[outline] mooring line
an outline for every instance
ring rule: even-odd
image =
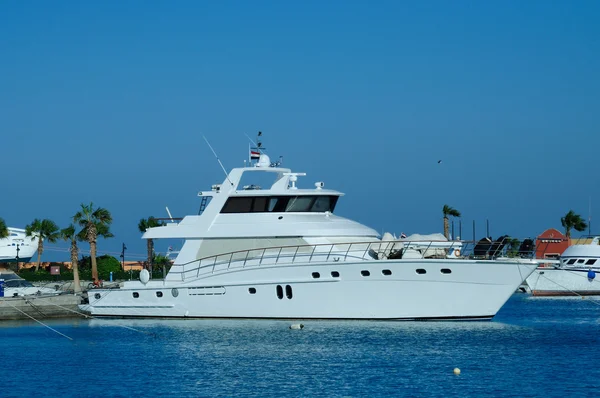
[[[572,293],[573,295],[578,296],[584,298],[585,296],[578,293],[568,288],[549,278],[544,274],[540,274],[540,276],[542,276],[552,283],[553,283],[562,288]],[[600,306],[600,303],[597,302],[599,301],[594,299],[590,299],[585,301],[590,302],[596,305]]]
[[[102,318],[95,317],[92,315],[86,314],[82,312],[70,309],[43,299],[39,298],[36,299],[44,301],[63,309],[77,314],[89,319],[100,319]],[[136,329],[128,326],[120,325],[112,325],[115,326],[120,327],[141,333],[157,337],[159,337],[157,334]]]
[[[20,312],[24,315],[49,329],[58,334],[72,341],[74,340],[70,337],[54,329],[48,325],[38,320],[37,319],[18,308],[9,303],[8,304],[16,310]]]

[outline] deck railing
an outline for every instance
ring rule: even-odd
[[[415,259],[439,258],[454,259],[492,259],[503,256],[531,258],[531,252],[526,253],[508,252],[508,245],[496,245],[492,244],[482,247],[480,242],[462,241],[371,241],[367,242],[333,243],[267,247],[242,250],[218,254],[206,257],[181,265],[181,270],[173,270],[169,273],[180,273],[183,281],[186,277],[197,277],[205,274],[234,269],[259,266],[288,265],[299,263],[332,262],[363,261],[375,260],[386,261],[390,259],[410,258]]]

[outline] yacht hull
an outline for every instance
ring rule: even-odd
[[[588,269],[537,268],[526,280],[534,296],[573,296],[600,295],[600,282],[596,279],[588,279]]]
[[[352,262],[333,262],[230,268],[180,282],[172,281],[126,282],[118,289],[96,289],[88,291],[89,303],[80,307],[94,316],[129,317],[314,319],[422,320],[431,319],[483,320],[492,318],[530,273],[535,270],[538,263],[527,261],[419,260],[379,260]]]

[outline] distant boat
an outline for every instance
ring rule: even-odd
[[[32,237],[27,237],[24,229],[8,227],[9,234],[8,238],[0,239],[0,262],[17,262],[17,257],[19,262],[29,262],[37,250],[38,246],[38,239],[36,236]]]
[[[11,272],[2,272],[0,275],[0,280],[4,280],[3,297],[19,297],[37,295],[57,295],[62,292],[51,288],[34,286],[32,283],[23,279],[16,274]]]
[[[600,275],[597,279],[596,275],[600,273],[600,241],[599,237],[595,237],[590,244],[577,244],[569,246],[560,257],[558,263],[550,267],[540,267],[533,272],[526,280],[534,296],[569,296],[600,295]]]

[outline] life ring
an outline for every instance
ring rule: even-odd
[[[460,256],[460,249],[455,249],[454,251],[454,255],[457,257]]]

